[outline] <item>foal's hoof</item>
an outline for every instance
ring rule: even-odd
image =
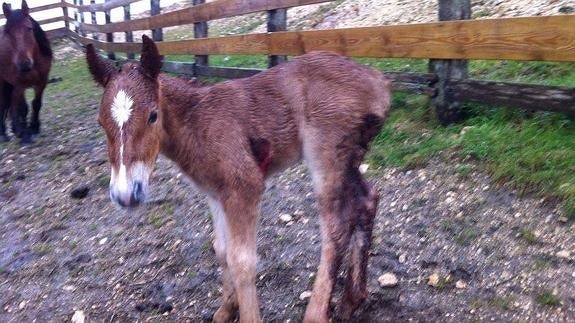
[[[218,308],[218,309],[213,316],[212,321],[214,323],[224,323],[231,322],[237,312],[237,308],[233,306],[229,306],[223,305]]]

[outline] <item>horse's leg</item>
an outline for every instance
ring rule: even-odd
[[[231,275],[228,266],[226,256],[227,258],[228,227],[225,213],[221,204],[218,200],[211,198],[208,199],[212,216],[215,236],[214,243],[214,248],[218,262],[222,270],[222,282],[223,286],[222,299],[222,303],[216,312],[213,317],[213,322],[230,322],[237,310],[238,305]]]
[[[43,93],[47,83],[47,79],[39,85],[34,88],[35,92],[35,96],[32,102],[32,113],[30,125],[30,133],[34,135],[40,133],[40,127],[39,112],[42,105],[42,101]]]
[[[10,110],[10,114],[12,119],[12,125],[13,131],[15,135],[21,138],[21,144],[24,145],[32,143],[32,139],[27,127],[26,121],[26,117],[28,109],[28,106],[26,102],[24,93],[25,89],[18,87],[14,87],[12,93],[12,106]]]
[[[355,217],[355,230],[352,238],[349,262],[348,275],[346,280],[344,293],[341,300],[339,312],[342,319],[349,320],[356,309],[367,297],[367,291],[366,280],[368,260],[369,256],[368,253],[371,246],[373,224],[376,214],[379,195],[376,190],[369,185],[361,175],[356,167],[347,170],[351,176],[352,185],[348,186],[353,191],[346,195],[351,197],[348,206],[344,212],[349,212],[351,217]]]
[[[256,235],[259,203],[264,189],[263,176],[255,176],[260,174],[255,163],[253,169],[240,172],[230,176],[233,182],[231,187],[220,194],[220,199],[223,205],[229,234],[228,234],[226,258],[239,305],[240,323],[254,323],[261,322],[260,312],[255,283],[257,254],[256,253]]]
[[[11,85],[5,82],[0,80],[0,142],[8,142],[10,139],[6,132],[6,120],[10,107],[12,87]]]
[[[303,322],[318,322],[325,323],[329,322],[329,306],[335,281],[341,261],[347,250],[352,232],[353,226],[347,213],[341,211],[343,205],[345,180],[345,159],[342,159],[342,153],[346,156],[346,152],[335,149],[325,149],[325,147],[336,147],[337,143],[323,142],[312,142],[308,138],[308,142],[304,142],[304,155],[314,183],[314,188],[319,201],[320,215],[320,225],[322,242],[320,263],[314,284],[312,296],[307,306]],[[318,136],[311,135],[305,137],[312,138],[320,138],[324,139],[329,137],[318,134]]]

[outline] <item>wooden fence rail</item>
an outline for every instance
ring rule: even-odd
[[[261,0],[221,0],[191,7],[150,17],[118,22],[104,25],[90,24],[84,24],[81,29],[86,32],[98,32],[102,33],[157,29],[166,27],[183,25],[230,17],[257,12],[290,7],[331,1],[333,0],[279,0],[275,1]]]
[[[90,5],[74,4],[62,1],[30,9],[35,12],[62,7],[63,16],[42,20],[42,24],[61,21],[78,27],[76,34],[65,28],[48,31],[50,37],[69,35],[84,45],[89,43],[106,52],[139,53],[141,44],[132,42],[131,32],[138,30],[156,30],[161,33],[161,28],[194,23],[196,39],[158,42],[158,47],[162,55],[196,55],[197,63],[164,62],[164,71],[199,76],[213,76],[229,78],[247,77],[259,73],[261,69],[229,68],[208,66],[207,55],[233,55],[240,54],[293,56],[316,50],[330,50],[350,57],[409,58],[452,60],[526,60],[575,62],[575,15],[548,16],[495,19],[445,21],[432,23],[309,31],[285,31],[285,9],[295,6],[328,2],[330,0],[218,0],[207,3],[201,0],[194,0],[195,5],[176,11],[160,13],[158,0],[145,0],[151,2],[154,16],[131,20],[129,4],[142,0],[108,0],[104,3],[97,4],[92,0]],[[479,81],[466,79],[443,78],[434,72],[429,74],[405,73],[387,73],[394,83],[394,89],[436,97],[440,94],[449,100],[482,102],[490,104],[503,105],[570,113],[575,114],[575,88]],[[207,21],[262,11],[268,11],[268,33],[239,35],[225,37],[207,38]],[[124,21],[97,25],[95,19],[95,12],[105,12],[123,6],[125,15]],[[467,10],[470,0],[439,0],[441,10]],[[82,15],[87,12],[92,15],[91,23],[76,21],[68,16],[68,8]],[[115,32],[121,32],[126,35],[126,42],[113,42],[111,35]],[[97,33],[108,33],[107,42],[97,41]],[[93,40],[84,35],[88,32],[92,33]]]
[[[213,38],[162,42],[157,45],[163,55],[180,55],[193,54],[198,55],[233,54],[272,55],[297,55],[316,50],[328,50],[352,57],[457,59],[575,61],[575,15],[495,19],[444,22],[393,26],[388,26],[293,32],[262,33]],[[122,52],[133,51],[141,45],[128,43],[103,43],[80,37],[80,41],[85,44],[92,43],[101,50]]]

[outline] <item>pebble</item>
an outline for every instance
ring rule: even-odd
[[[105,237],[101,239],[100,239],[98,243],[100,244],[98,245],[102,245],[106,243],[108,239],[109,238]]]
[[[435,287],[438,286],[440,278],[438,273],[433,273],[433,274],[429,276],[428,281],[428,285]]]
[[[559,221],[563,223],[567,223],[568,222],[568,218],[563,216],[561,216],[560,218],[559,216]]]
[[[563,250],[556,253],[556,255],[557,257],[562,258],[569,258],[570,256],[570,252],[566,250]]]
[[[395,274],[391,273],[385,273],[379,277],[378,280],[379,283],[381,287],[393,287],[397,286],[398,282],[398,279]]]
[[[311,291],[306,291],[302,292],[299,296],[299,299],[302,300],[304,300],[311,297],[312,293]]]
[[[85,315],[83,311],[77,310],[79,311],[75,311],[72,317],[71,322],[74,323],[84,323],[85,321]]]
[[[456,288],[459,289],[463,289],[467,287],[467,283],[466,282],[462,280],[458,280],[455,285]]]
[[[291,222],[293,219],[291,215],[289,214],[281,214],[280,216],[280,220],[285,223]]]
[[[359,167],[359,171],[361,174],[365,174],[369,168],[369,165],[367,164],[361,164]]]
[[[403,263],[402,264],[406,262],[406,256],[407,255],[403,254],[401,255],[400,255],[398,259],[399,263]]]

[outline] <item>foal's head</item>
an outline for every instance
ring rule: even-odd
[[[3,44],[0,46],[10,46],[12,55],[12,63],[20,73],[25,73],[31,71],[34,65],[34,54],[38,49],[38,47],[34,33],[34,21],[30,16],[28,7],[26,1],[22,1],[21,9],[12,10],[9,4],[3,3],[2,8],[4,14],[6,18],[6,22],[3,32],[8,40],[8,44]]]
[[[144,200],[148,184],[160,147],[160,142],[163,130],[161,125],[162,117],[158,110],[158,85],[157,78],[161,68],[161,58],[155,45],[152,40],[144,36],[140,64],[130,63],[123,65],[119,72],[110,62],[99,57],[92,45],[87,45],[87,60],[90,71],[94,78],[104,89],[99,112],[98,120],[106,134],[108,145],[108,153],[111,166],[110,195],[111,199],[124,207],[135,207]]]

